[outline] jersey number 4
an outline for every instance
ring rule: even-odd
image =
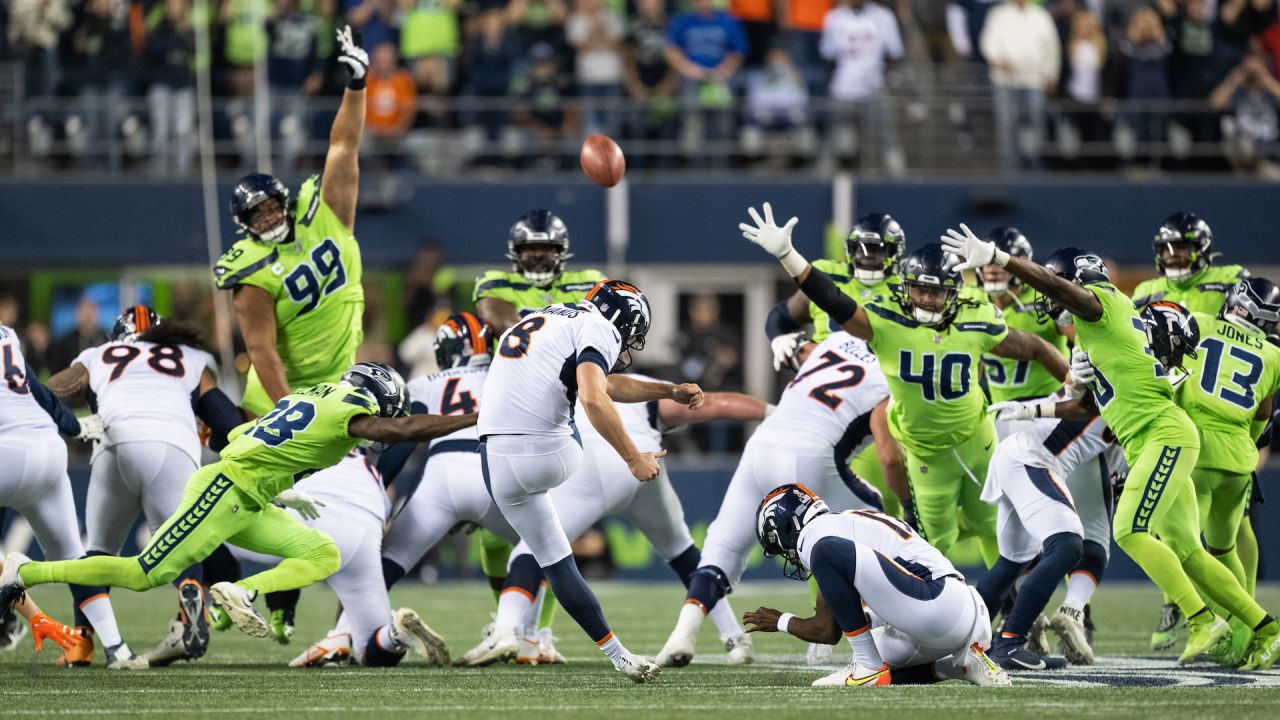
[[[460,378],[452,378],[446,383],[443,393],[439,412],[443,415],[460,414],[468,414],[474,412],[476,407],[476,402],[471,392],[465,390],[460,393],[456,392],[460,382]]]
[[[315,418],[316,410],[312,403],[300,400],[291,404],[286,400],[282,400],[269,412],[245,433],[273,448],[293,439],[295,433],[306,429]]]
[[[315,309],[323,298],[337,291],[346,284],[346,276],[339,249],[331,238],[326,239],[311,252],[311,260],[314,267],[305,263],[300,264],[284,279],[284,285],[291,299],[295,302],[304,304],[297,314],[302,315]]]
[[[180,347],[172,345],[154,345],[149,350],[147,363],[152,369],[165,375],[181,378],[185,373],[183,362],[183,353]],[[141,349],[131,345],[110,345],[103,350],[102,359],[104,363],[114,366],[108,381],[117,380],[128,366],[143,353]]]
[[[848,362],[846,358],[832,351],[826,351],[820,356],[821,360],[811,368],[796,376],[790,383],[789,387],[816,373],[828,370],[847,375],[844,378],[816,386],[809,391],[808,397],[835,411],[843,403],[843,398],[831,394],[833,391],[859,385],[865,377],[865,369],[856,363]]]

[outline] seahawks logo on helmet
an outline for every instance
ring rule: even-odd
[[[1095,253],[1076,247],[1068,247],[1059,249],[1049,256],[1044,263],[1045,269],[1062,278],[1081,286],[1102,282],[1110,282],[1109,272],[1101,258]],[[1071,325],[1073,318],[1069,311],[1058,305],[1050,298],[1042,293],[1037,293],[1035,300],[1039,319],[1051,318],[1060,326]]]
[[[1271,343],[1280,345],[1280,333],[1277,328],[1280,323],[1280,287],[1269,280],[1259,277],[1247,277],[1242,279],[1227,292],[1220,317],[1234,323],[1245,325],[1263,332]]]
[[[378,416],[389,418],[402,417],[409,414],[410,400],[407,387],[401,375],[393,368],[383,363],[363,362],[355,364],[343,374],[341,381],[369,392],[378,403]]]
[[[810,574],[801,562],[798,550],[799,537],[803,528],[815,519],[830,511],[823,500],[802,484],[787,484],[773,489],[760,503],[756,516],[756,535],[766,557],[782,557],[784,564],[784,576],[805,581]]]

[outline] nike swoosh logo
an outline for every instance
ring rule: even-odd
[[[1007,658],[1025,669],[1032,670],[1041,670],[1046,669],[1047,665],[1043,659],[1039,660],[1036,664],[1029,664],[1013,657]]]
[[[984,451],[989,450],[992,446],[993,443],[989,443],[984,447]]]

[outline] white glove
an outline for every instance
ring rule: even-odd
[[[279,505],[297,511],[302,518],[308,520],[316,520],[320,515],[318,508],[325,507],[324,503],[305,494],[295,489],[291,488],[283,491],[276,496],[274,502]]]
[[[106,427],[103,419],[97,414],[92,414],[79,419],[80,431],[74,439],[86,442],[96,441],[101,440],[104,436]]]
[[[989,413],[994,413],[998,421],[1030,421],[1044,416],[1041,401],[1006,401],[992,404],[987,409]]]
[[[956,256],[965,261],[956,266],[956,270],[976,269],[993,264],[1003,267],[1008,263],[1009,254],[999,250],[994,243],[981,240],[963,223],[959,226],[964,234],[954,229],[948,229],[947,234],[940,237],[945,252]]]
[[[763,220],[755,208],[748,208],[748,212],[755,224],[740,223],[739,227],[744,237],[759,246],[779,260],[785,269],[793,278],[799,276],[808,265],[807,261],[794,250],[791,239],[792,230],[798,222],[798,217],[792,217],[783,227],[778,227],[774,220],[770,203],[765,202],[762,207],[764,215]]]
[[[1073,400],[1082,397],[1087,389],[1096,380],[1096,372],[1091,363],[1088,353],[1078,349],[1073,351],[1071,358],[1070,374],[1065,385],[1069,395]]]
[[[773,354],[773,366],[775,371],[779,371],[785,366],[795,371],[799,371],[799,363],[797,357],[797,353],[805,341],[806,332],[802,330],[777,336],[771,342]]]
[[[358,33],[354,38],[351,26],[347,25],[336,32],[339,49],[338,61],[344,65],[350,76],[348,87],[354,90],[359,90],[365,87],[369,58],[367,52],[362,48]]]

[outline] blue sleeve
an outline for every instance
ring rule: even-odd
[[[748,54],[750,47],[749,42],[742,23],[731,15],[725,14],[725,24],[730,44],[731,51],[744,55]]]
[[[611,370],[603,354],[596,349],[588,347],[582,350],[577,357],[577,365],[581,365],[587,363],[593,363],[600,367],[603,372],[607,375]]]
[[[219,453],[229,442],[229,433],[246,420],[240,410],[221,389],[216,387],[199,396],[196,402],[195,413],[210,429],[209,447]]]
[[[25,369],[28,386],[33,397],[40,406],[53,420],[57,426],[60,434],[67,437],[74,437],[80,433],[80,423],[68,406],[59,398],[41,384],[35,371],[27,364]]]
[[[384,486],[389,486],[405,466],[418,444],[413,442],[400,442],[389,446],[381,453],[376,464],[376,468],[381,476]],[[428,409],[425,404],[414,401],[411,405],[411,414],[427,414]]]

